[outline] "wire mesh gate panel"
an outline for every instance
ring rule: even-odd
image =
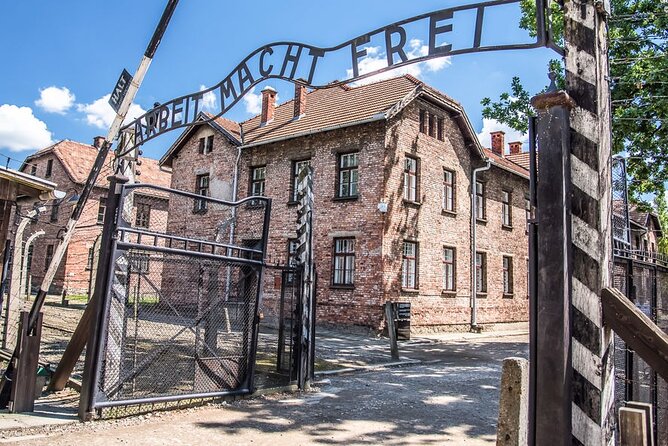
[[[231,203],[195,194],[147,185],[124,185],[122,190],[114,232],[116,236],[112,246],[108,286],[104,298],[104,325],[99,329],[102,336],[96,389],[93,396],[93,407],[98,408],[252,392],[258,322],[258,309],[267,236],[270,200],[258,197]]]

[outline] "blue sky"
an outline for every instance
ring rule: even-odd
[[[123,68],[133,74],[167,0],[63,1],[23,0],[18,2],[1,2],[0,14],[0,153],[19,160],[52,142],[67,139],[90,143],[94,135],[106,135],[113,113],[105,101]],[[132,111],[148,110],[157,101],[162,102],[218,83],[247,55],[258,47],[275,41],[292,40],[324,47],[332,46],[393,22],[424,13],[464,3],[460,1],[339,0],[333,1],[302,0],[237,2],[214,0],[181,0],[137,97]],[[485,95],[494,98],[508,89],[512,76],[519,76],[530,91],[537,91],[547,83],[547,61],[557,56],[552,50],[536,49],[460,55],[427,64],[413,65],[407,70],[462,103],[477,131],[489,131],[497,126],[482,120],[480,101]],[[527,32],[518,29],[519,8],[513,4],[487,12],[483,38],[484,43],[528,42]],[[249,95],[225,116],[242,121],[257,112],[259,90],[268,84],[277,89],[280,103],[291,98],[294,86],[286,82],[273,80],[257,86],[253,95]],[[147,143],[143,150],[146,156],[159,158],[178,135],[178,129]],[[347,65],[329,67],[323,75],[333,80],[345,78]],[[463,33],[472,28],[470,21],[455,17],[454,28]],[[417,54],[424,42],[414,42],[410,49]],[[372,68],[377,61],[373,55],[365,63]],[[518,139],[518,135],[508,134],[507,140]],[[489,145],[488,136],[482,142]]]

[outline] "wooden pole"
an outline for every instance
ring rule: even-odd
[[[570,318],[571,292],[570,286],[571,258],[570,187],[571,178],[569,152],[569,111],[573,103],[564,91],[557,91],[554,82],[548,92],[534,97],[531,103],[537,111],[536,129],[538,144],[538,165],[542,166],[537,187],[537,199],[538,205],[536,218],[538,227],[537,242],[537,266],[536,305],[537,309],[535,367],[535,440],[537,445],[571,445],[571,397],[570,374],[571,345]]]
[[[572,270],[571,282],[572,292],[572,431],[574,444],[609,445],[614,441],[614,399],[613,336],[609,327],[603,327],[600,292],[611,284],[612,255],[611,210],[611,127],[609,79],[607,48],[607,22],[609,2],[589,0],[567,0],[564,5],[565,15],[564,31],[565,45],[566,91],[575,103],[570,118],[571,133],[570,162],[572,171],[571,180]]]

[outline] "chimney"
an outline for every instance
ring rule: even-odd
[[[306,87],[299,84],[295,84],[294,107],[294,111],[293,115],[294,119],[298,119],[300,116],[304,115],[306,106]]]
[[[95,136],[93,139],[93,147],[94,147],[99,150],[100,149],[101,149],[105,141],[105,137],[101,136]]]
[[[522,142],[518,141],[514,142],[510,142],[509,145],[509,151],[511,155],[513,155],[518,154],[522,152]]]
[[[275,108],[276,90],[269,86],[266,86],[262,91],[262,104],[261,121],[261,125],[264,125],[273,120]]]
[[[505,141],[504,143],[505,132],[501,131],[490,132],[491,138],[491,151],[500,156],[504,156],[504,151]]]

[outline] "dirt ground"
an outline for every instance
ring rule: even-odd
[[[200,444],[293,446],[300,445],[373,445],[377,444],[400,445],[487,445],[495,443],[495,437],[501,364],[503,358],[511,356],[526,356],[528,347],[526,335],[470,341],[416,344],[405,348],[405,355],[423,361],[416,365],[333,376],[319,381],[312,392],[297,394],[276,394],[205,407],[153,414],[129,418],[6,433],[0,442],[7,444],[56,445],[84,444],[89,445],[129,444],[136,445],[192,445]]]

